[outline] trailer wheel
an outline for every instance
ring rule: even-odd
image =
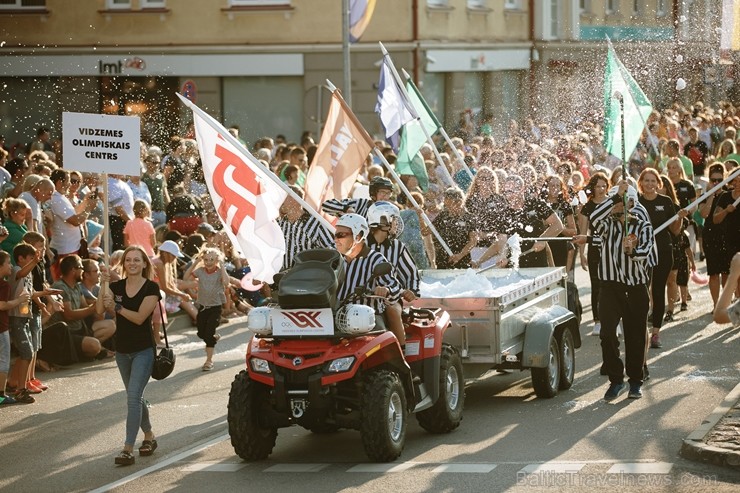
[[[549,346],[548,363],[544,368],[531,368],[531,378],[535,393],[540,398],[551,398],[557,395],[560,379],[560,357],[558,344],[554,337],[551,337]]]
[[[366,454],[372,460],[380,462],[392,461],[399,457],[404,447],[407,422],[407,405],[404,389],[397,374],[386,370],[379,370],[370,373],[365,377],[361,400],[360,434]]]
[[[462,419],[465,389],[462,361],[458,352],[455,348],[447,344],[442,344],[439,386],[440,390],[438,399],[432,407],[416,414],[419,425],[430,433],[447,433],[458,427]]]
[[[266,428],[261,425],[259,418],[261,405],[269,398],[269,387],[250,379],[246,370],[242,370],[235,378],[232,383],[229,395],[227,420],[231,443],[237,455],[243,459],[249,461],[262,460],[267,458],[273,450],[277,435],[277,428]]]
[[[560,375],[559,390],[566,390],[570,388],[574,382],[575,372],[575,348],[573,335],[570,329],[566,327],[562,332],[559,342],[560,364]]]

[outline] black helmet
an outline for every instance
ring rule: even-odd
[[[374,198],[378,191],[382,189],[386,189],[392,191],[393,187],[392,182],[387,178],[380,176],[374,176],[371,180],[369,184],[369,194],[371,198]]]

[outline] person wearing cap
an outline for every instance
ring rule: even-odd
[[[177,264],[177,259],[184,257],[177,243],[171,240],[167,240],[158,246],[158,255],[152,259],[152,263],[154,274],[154,280],[167,297],[178,299],[178,304],[191,318],[195,322],[197,315],[197,311],[192,303],[192,299],[190,295],[180,289],[178,285]],[[166,314],[164,307],[164,299],[159,304],[153,316],[153,324],[157,326],[162,323],[162,318],[164,318],[164,323],[167,323]],[[158,329],[154,331],[156,342],[159,343]],[[157,311],[161,309],[161,316]]]
[[[390,200],[393,192],[393,184],[389,179],[382,176],[374,176],[369,183],[369,193],[370,199],[360,198],[342,199],[331,199],[324,202],[321,206],[322,212],[336,216],[340,216],[349,213],[356,213],[366,218],[370,205],[376,201],[386,201]]]
[[[614,400],[626,390],[624,379],[625,370],[629,381],[629,398],[636,399],[642,397],[641,387],[645,378],[644,368],[647,346],[647,314],[649,307],[648,285],[650,274],[648,256],[654,245],[654,237],[652,225],[648,219],[632,213],[638,203],[637,191],[622,179],[618,186],[611,190],[608,198],[597,206],[590,218],[594,228],[593,236],[579,235],[573,237],[573,242],[579,246],[596,238],[600,239],[601,259],[598,267],[601,286],[599,305],[601,325],[600,335],[604,370],[609,378],[610,384],[604,396],[607,401]],[[621,319],[623,326],[625,349],[625,360],[620,359],[617,327]],[[625,212],[625,194],[627,207]]]

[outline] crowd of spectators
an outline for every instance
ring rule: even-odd
[[[217,215],[207,189],[194,135],[176,136],[163,148],[143,142],[141,148],[141,176],[108,175],[108,197],[104,196],[100,175],[64,169],[60,147],[43,126],[28,147],[0,148],[0,190],[7,233],[0,244],[15,265],[14,250],[28,241],[25,235],[36,232],[46,239],[38,262],[44,272],[35,292],[53,287],[49,294],[32,297],[44,329],[32,367],[48,370],[85,359],[110,357],[115,349],[110,343],[115,330],[113,313],[98,315],[94,309],[105,237],[112,239],[111,279],[116,280],[122,249],[137,243],[151,257],[156,281],[164,295],[152,319],[156,328],[167,321],[167,315],[182,310],[196,322],[198,287],[205,275],[184,277],[189,266],[196,265],[204,248],[212,247],[207,262],[220,251],[230,281],[225,289],[222,320],[243,314],[270,294],[270,286],[254,284],[253,289],[244,289],[238,280],[250,274],[247,262],[235,253]],[[589,272],[592,292],[593,334],[599,334],[597,247],[575,246],[567,241],[539,241],[536,237],[570,237],[590,231],[590,213],[606,198],[606,191],[622,178],[622,162],[604,151],[602,122],[595,115],[568,126],[511,121],[506,137],[494,138],[487,122],[478,128],[471,121],[452,132],[451,145],[438,139],[437,151],[428,143],[419,152],[429,179],[422,189],[418,176],[400,176],[453,253],[449,256],[423,219],[422,209],[414,209],[398,189],[387,199],[399,206],[405,225],[401,238],[419,268],[467,268],[491,265],[510,266],[511,237],[522,238],[519,266],[564,266],[572,279],[576,263]],[[698,102],[689,107],[678,105],[651,114],[640,142],[630,157],[627,169],[655,228],[738,167],[740,108],[726,102],[713,109]],[[714,303],[730,271],[730,260],[740,248],[740,215],[733,204],[740,195],[739,176],[665,231],[652,261],[651,318],[653,330],[652,347],[661,347],[659,328],[673,319],[675,309],[686,310],[691,299],[688,280],[699,262],[705,261]],[[254,156],[290,186],[301,188],[318,147],[309,131],[297,143],[288,143],[284,136],[260,138],[249,147]],[[390,175],[372,154],[362,164],[352,197],[370,199],[367,186],[374,177]],[[8,386],[34,393],[43,391],[34,373],[9,372]],[[213,319],[205,338],[209,350],[204,368],[212,369]],[[397,159],[392,148],[380,139],[377,145],[392,166]],[[103,231],[103,201],[108,201],[110,232]],[[301,217],[287,205],[283,213],[292,223]],[[160,344],[159,330],[155,330],[155,344]]]

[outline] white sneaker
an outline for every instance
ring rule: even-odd
[[[623,329],[622,322],[620,319],[620,321],[617,328],[617,338],[622,337],[623,333]]]
[[[600,322],[596,322],[595,324],[591,335],[596,336],[598,336],[600,333],[601,326]]]

